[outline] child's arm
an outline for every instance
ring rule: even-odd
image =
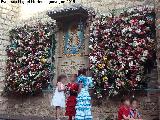
[[[127,117],[124,115],[123,114],[123,119],[125,120],[129,120],[129,117]]]
[[[64,86],[63,88],[61,83],[57,83],[58,89],[59,92],[64,91],[65,91],[65,87]]]
[[[127,117],[124,115],[123,114],[123,119],[125,120],[129,120],[129,117]]]
[[[136,109],[136,111],[135,120],[143,120],[140,113],[138,109]]]
[[[144,120],[140,118],[136,118],[138,119],[133,119],[136,120]]]
[[[82,82],[81,84],[80,82],[78,92],[80,92],[83,86]]]
[[[123,119],[126,120],[136,120],[133,118],[128,117],[130,116],[127,117],[124,115],[123,114]]]

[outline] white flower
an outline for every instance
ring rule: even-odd
[[[124,68],[125,64],[123,62],[122,64],[122,68]]]
[[[122,31],[122,33],[125,33],[127,30],[127,28],[124,28]]]
[[[129,65],[130,67],[133,66],[133,61],[129,62]]]
[[[147,37],[148,41],[150,42],[154,42],[154,39],[152,39],[149,37]]]
[[[94,63],[98,62],[97,61],[97,60],[96,56],[90,56],[89,59]]]
[[[141,57],[141,61],[143,61],[144,62],[146,58],[147,57]]]
[[[140,75],[137,75],[136,77],[136,81],[140,81],[141,79]]]
[[[127,10],[127,12],[132,13],[130,12],[134,11],[134,8],[129,8],[131,9]]]
[[[133,36],[131,35],[133,34],[129,34],[129,37]]]
[[[106,12],[106,16],[111,17],[112,17],[112,15],[109,11],[107,14]]]
[[[22,61],[22,57],[18,59],[20,60],[19,61],[21,62]]]
[[[128,73],[128,70],[125,70],[125,73]]]
[[[138,38],[134,37],[133,41],[137,41],[137,39]]]
[[[148,54],[148,50],[146,50],[143,52],[143,56],[147,56]]]
[[[102,71],[102,75],[106,74],[104,73],[106,72]]]
[[[127,29],[130,31],[132,31],[132,28],[130,27]]]
[[[134,16],[140,16],[140,14],[138,13],[136,14],[132,15]]]
[[[90,40],[92,42],[95,40],[91,37]]]
[[[15,72],[15,76],[18,76],[18,74],[16,70]]]
[[[125,21],[129,20],[129,18],[125,18],[124,17]]]
[[[116,90],[112,93],[115,95],[119,94],[118,93]]]
[[[144,20],[140,20],[139,23],[141,25],[142,25],[146,22]]]
[[[90,47],[88,48],[93,49],[93,46],[91,45],[88,46]]]
[[[94,36],[98,35],[97,34],[97,30],[94,30],[93,33]]]
[[[142,31],[139,29],[138,29],[134,32],[139,33]]]
[[[112,31],[109,29],[105,29],[104,32],[107,32],[105,33]]]
[[[134,41],[133,44],[135,47],[138,46],[138,42],[136,41]]]

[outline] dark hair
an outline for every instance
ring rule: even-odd
[[[87,70],[85,68],[81,68],[78,72],[78,76],[82,75],[86,75]]]
[[[77,75],[78,74],[72,74],[72,77],[73,75],[76,79]]]
[[[121,103],[126,102],[124,101],[130,100],[129,97],[125,96],[121,99]]]
[[[67,76],[62,74],[58,76],[57,81],[57,82],[61,82],[62,79],[67,78]]]
[[[132,98],[131,101],[132,104],[134,101],[139,101],[135,98]]]

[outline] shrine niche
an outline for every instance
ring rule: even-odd
[[[85,42],[84,44],[85,39],[84,34],[84,24],[81,22],[80,21],[77,25],[77,23],[73,23],[69,24],[64,32],[64,33],[63,50],[62,48],[63,52],[63,55],[68,56],[73,56],[82,55],[84,54],[85,46]]]
[[[71,74],[73,74],[77,73],[79,69],[83,67],[88,68],[88,47],[89,39],[87,35],[88,33],[89,35],[89,29],[87,25],[87,22],[89,14],[88,11],[90,10],[87,8],[85,8],[81,5],[71,5],[69,6],[59,10],[56,9],[56,10],[49,11],[48,14],[51,18],[56,20],[57,25],[58,29],[57,36],[57,57],[56,55],[57,61],[57,68],[56,75],[62,74],[66,74],[69,78]]]

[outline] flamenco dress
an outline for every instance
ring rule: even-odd
[[[81,83],[82,83],[83,87],[82,87],[80,92],[77,97],[76,111],[75,120],[93,120],[93,118],[91,112],[91,98],[89,94],[89,87],[92,83],[92,82],[91,78],[90,78],[82,75],[78,77],[78,82]]]
[[[78,84],[76,83],[68,83],[67,87],[69,94],[69,96],[66,101],[66,111],[65,115],[68,116],[75,116],[76,112],[75,108],[76,104],[76,99],[78,91]]]

